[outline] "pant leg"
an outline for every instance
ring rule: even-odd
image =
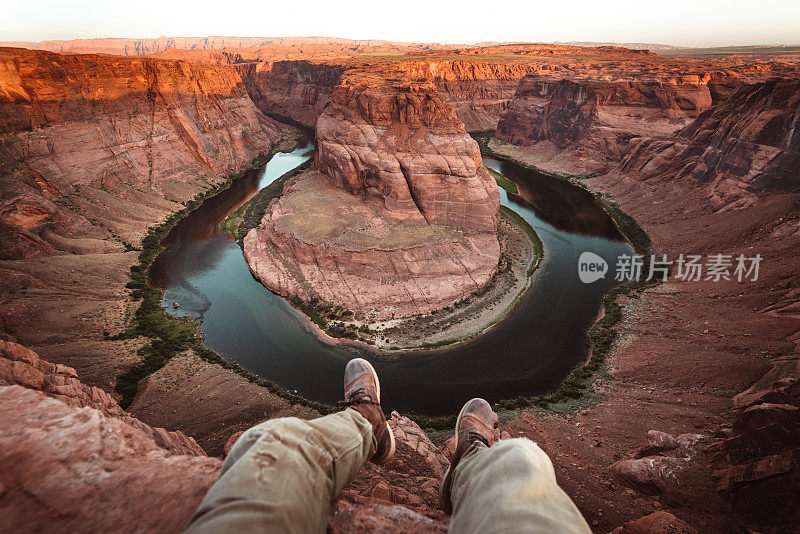
[[[547,454],[526,437],[500,441],[490,448],[477,441],[465,454],[455,469],[452,487],[452,498],[454,509],[449,527],[449,532],[462,533],[480,532],[515,533],[591,533],[590,528],[578,509],[557,483],[553,466]]]
[[[308,421],[295,418],[274,419],[255,426],[241,436],[224,462],[219,477],[207,494],[185,530],[190,533],[267,532],[325,532],[330,504],[376,451],[371,424],[357,411],[350,409]]]

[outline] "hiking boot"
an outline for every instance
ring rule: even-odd
[[[441,506],[447,514],[452,514],[452,502],[451,498],[452,478],[456,467],[464,455],[475,442],[481,442],[489,448],[495,441],[494,429],[498,426],[498,416],[492,409],[489,403],[485,399],[475,398],[465,403],[458,416],[455,428],[457,444],[453,458],[440,486],[439,495]]]
[[[370,460],[374,463],[380,465],[386,463],[393,457],[395,450],[395,440],[391,429],[388,424],[380,405],[380,386],[377,374],[369,362],[359,357],[348,362],[345,370],[344,381],[344,392],[345,400],[338,405],[345,407],[351,407],[360,413],[371,423],[376,444],[376,452]]]

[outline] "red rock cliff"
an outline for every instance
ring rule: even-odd
[[[713,209],[740,207],[752,204],[759,193],[765,191],[800,192],[800,79],[780,79],[744,86],[722,103],[705,112],[670,140],[650,139],[639,140],[615,172],[619,175],[640,179],[677,180],[706,189]]]
[[[497,268],[500,251],[497,235],[499,196],[497,186],[481,163],[480,151],[452,110],[430,84],[376,83],[362,79],[344,83],[334,91],[332,100],[317,122],[317,169],[290,181],[282,197],[271,205],[260,226],[244,237],[244,254],[254,275],[275,292],[305,300],[320,299],[374,318],[403,317],[445,307],[488,284]]]
[[[86,55],[67,55],[8,48],[0,49],[0,170],[4,176],[0,210],[4,257],[27,254],[63,246],[44,234],[69,227],[73,239],[75,234],[102,237],[89,221],[92,208],[64,209],[63,198],[73,195],[103,196],[111,193],[115,203],[144,202],[131,196],[142,195],[150,205],[157,199],[184,200],[252,160],[258,153],[267,151],[279,136],[282,127],[262,114],[251,102],[236,71],[228,68],[175,61]],[[131,243],[138,243],[142,233],[119,227],[113,231]],[[118,211],[128,211],[128,207],[118,206]]]
[[[334,88],[338,84],[345,67],[341,65],[332,65],[302,61],[260,61],[234,65],[243,80],[252,99],[262,111],[284,116],[310,127],[315,127],[317,119],[329,101]]]
[[[507,62],[493,61],[438,60],[402,62],[398,68],[410,76],[433,81],[436,85],[438,92],[452,107],[468,131],[495,129],[499,118],[508,105],[515,93],[520,79],[526,75],[549,67],[533,63],[514,61]]]
[[[564,75],[531,75],[522,79],[513,100],[499,120],[496,137],[503,141],[522,146],[549,145],[558,150],[570,150],[580,157],[589,157],[600,168],[620,160],[629,147],[630,138],[644,136],[657,137],[671,135],[713,104],[708,84],[711,75],[692,75],[679,77],[603,79],[588,77],[568,77]]]
[[[479,148],[466,132],[450,106],[438,95],[434,87],[428,84],[377,85],[343,85],[337,88],[330,104],[318,121],[316,167],[351,194],[379,201],[390,218],[414,224],[444,225],[471,230],[496,232],[499,198],[496,184],[482,164]]]

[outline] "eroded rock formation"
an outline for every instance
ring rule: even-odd
[[[800,79],[780,79],[743,86],[726,100],[701,115],[672,139],[642,139],[635,143],[616,173],[641,179],[677,180],[706,189],[713,209],[729,209],[752,204],[759,192],[800,192]]]
[[[2,47],[0,53],[0,232],[0,327],[2,338],[34,346],[45,359],[75,368],[86,383],[113,392],[115,377],[139,361],[136,344],[107,340],[103,333],[123,329],[133,308],[125,289],[130,266],[138,262],[137,248],[148,229],[183,207],[182,203],[224,181],[229,174],[245,169],[256,155],[269,152],[285,135],[292,135],[286,127],[265,116],[250,100],[238,74],[231,68],[178,61],[87,55],[66,55]]]
[[[74,369],[60,364],[54,364],[40,359],[36,353],[18,344],[0,340],[0,386],[18,385],[39,391],[70,406],[79,408],[90,407],[100,411],[104,416],[118,418],[152,439],[161,447],[180,454],[205,455],[204,451],[194,440],[180,432],[169,432],[162,428],[153,428],[132,417],[120,407],[110,394],[101,389],[83,384]]]
[[[430,84],[390,84],[360,79],[336,87],[331,102],[317,122],[316,172],[305,173],[288,183],[281,198],[272,204],[260,226],[244,237],[244,254],[254,275],[275,292],[309,301],[316,298],[373,317],[389,318],[418,314],[446,306],[485,286],[496,271],[500,252],[497,234],[499,199],[498,187],[482,165],[480,151],[452,110]]]
[[[216,477],[220,466],[220,460],[207,457],[195,441],[179,432],[168,432],[162,428],[152,428],[124,412],[106,392],[80,383],[74,369],[40,360],[36,353],[20,345],[0,341],[0,465],[0,514],[5,528],[17,531],[97,531],[120,530],[176,531],[182,528]]]
[[[0,205],[2,254],[5,258],[61,249],[63,242],[80,236],[101,239],[108,236],[103,225],[129,243],[138,244],[142,234],[125,226],[128,219],[139,219],[146,224],[159,218],[153,206],[165,198],[181,202],[247,164],[259,153],[268,151],[280,136],[282,127],[262,114],[251,102],[238,75],[232,69],[173,61],[80,55],[66,55],[7,48],[0,50],[0,158],[0,171],[4,175]],[[114,204],[113,217],[100,215]],[[91,221],[103,218],[103,224],[94,226]]]
[[[240,73],[250,95],[255,104],[264,112],[284,116],[310,127],[315,127],[318,118],[329,101],[332,93],[345,69],[343,65],[316,63],[305,61],[260,61],[243,63],[235,65],[236,70]]]
[[[433,86],[425,84],[358,84],[343,84],[335,90],[331,104],[318,121],[316,168],[353,196],[364,196],[368,203],[375,203],[388,219],[414,225],[427,224],[494,233],[497,225],[499,196],[496,184],[482,164],[479,148],[466,132],[450,106],[439,96]]]
[[[644,136],[657,138],[672,135],[711,105],[713,100],[709,87],[710,75],[673,78],[629,78],[615,79],[580,77],[564,73],[557,75],[531,75],[522,79],[513,100],[498,122],[497,139],[520,146],[536,145],[540,150],[559,151],[568,150],[571,156],[591,160],[599,171],[619,161],[630,148],[631,139]]]

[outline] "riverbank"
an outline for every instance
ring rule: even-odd
[[[603,400],[604,396],[596,391],[595,384],[609,377],[606,360],[620,337],[619,329],[624,316],[624,303],[636,298],[647,288],[658,285],[658,281],[636,280],[613,288],[604,296],[596,319],[587,332],[587,357],[582,364],[574,368],[555,391],[541,395],[523,396],[499,401],[497,406],[510,412],[518,409],[533,408],[554,413],[573,413],[580,409],[593,407]],[[621,234],[643,258],[642,272],[647,272],[652,245],[650,237],[641,225],[623,210],[610,194],[598,191],[588,185],[586,181],[598,175],[575,175],[558,168],[542,169],[541,161],[523,148],[497,141],[484,131],[477,138],[483,153],[496,159],[507,161],[543,174],[565,180],[590,192],[598,203],[614,222]]]
[[[581,180],[595,177],[603,174],[596,165],[588,161],[565,161],[556,156],[557,152],[549,150],[544,153],[537,149],[530,147],[524,147],[503,142],[493,137],[494,131],[483,131],[471,134],[479,145],[483,155],[511,161],[521,166],[549,176],[570,180]]]
[[[453,305],[426,313],[403,318],[372,318],[360,316],[340,306],[319,300],[308,302],[293,298],[287,299],[319,328],[312,330],[326,343],[360,346],[385,359],[401,351],[420,350],[453,346],[475,338],[503,320],[515,307],[530,286],[531,277],[540,263],[543,255],[542,244],[532,227],[510,209],[502,207],[498,230],[501,251],[498,271],[487,286],[465,297]],[[253,228],[259,225],[270,202],[281,195],[285,184],[304,169],[299,168],[287,173],[263,189],[226,219],[223,227],[239,241]],[[507,189],[517,190],[512,182],[495,173],[498,184]]]
[[[498,232],[501,248],[500,268],[487,287],[466,297],[450,307],[405,319],[366,323],[356,321],[344,322],[344,329],[351,324],[353,329],[360,330],[364,326],[368,328],[367,336],[374,336],[374,346],[392,352],[448,347],[466,342],[484,333],[503,320],[514,308],[530,287],[532,277],[543,257],[543,248],[541,242],[532,227],[527,222],[505,206],[501,206]]]
[[[245,170],[232,174],[217,186],[200,193],[184,204],[184,208],[171,214],[164,222],[150,227],[142,242],[137,264],[130,268],[130,279],[125,287],[131,291],[130,299],[141,302],[124,330],[116,334],[105,333],[108,340],[136,340],[144,344],[138,349],[139,363],[129,368],[117,377],[115,389],[120,396],[120,406],[127,407],[132,404],[140,388],[140,383],[161,369],[176,356],[188,353],[233,372],[255,384],[266,388],[272,393],[292,404],[298,404],[322,413],[330,411],[329,407],[306,399],[252,373],[204,346],[202,337],[199,333],[199,322],[186,317],[175,317],[167,313],[162,306],[163,290],[149,285],[148,274],[149,267],[163,249],[161,242],[178,222],[199,207],[205,200],[226,190],[248,170],[252,170],[264,165],[278,152],[290,152],[298,146],[300,141],[299,135],[292,135],[281,139],[268,153],[257,156]]]

